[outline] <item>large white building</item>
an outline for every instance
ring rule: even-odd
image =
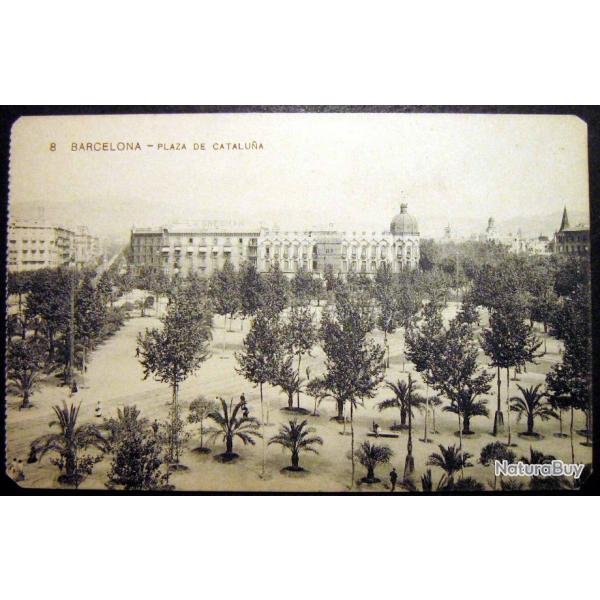
[[[335,274],[362,273],[373,275],[381,266],[387,265],[394,273],[418,267],[420,234],[416,219],[407,212],[407,205],[402,203],[399,213],[392,219],[389,229],[383,232],[363,231],[342,231],[333,229],[290,231],[267,229],[256,230],[240,228],[219,229],[180,226],[151,229],[133,229],[131,233],[130,253],[133,269],[148,267],[159,269],[168,275],[179,274],[185,277],[191,273],[208,276],[229,261],[238,269],[245,262],[254,264],[259,272],[267,272],[276,266],[289,277],[300,270],[322,275],[329,269]]]

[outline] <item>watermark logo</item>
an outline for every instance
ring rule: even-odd
[[[566,476],[572,476],[578,480],[585,466],[584,464],[577,464],[565,463],[561,460],[552,460],[551,462],[542,464],[530,464],[522,462],[510,463],[506,460],[495,460],[495,476],[515,476],[546,477],[551,476],[555,477]]]

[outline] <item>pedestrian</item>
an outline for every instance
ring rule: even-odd
[[[373,421],[373,425],[372,428],[374,433],[377,438],[379,434],[379,431],[380,425]]]
[[[136,346],[136,358],[140,356],[140,350],[139,346]]]
[[[18,481],[22,481],[25,479],[25,475],[23,469],[23,463],[21,459],[19,459],[17,463],[15,480]]]
[[[157,419],[155,419],[152,424],[152,428],[155,435],[158,434],[159,428],[159,423]]]
[[[249,410],[247,406],[248,405],[244,405],[242,409],[243,416],[244,418],[248,418],[249,416]]]
[[[391,493],[393,493],[394,492],[397,480],[397,473],[394,467],[392,469],[389,475],[391,484]]]
[[[95,416],[98,418],[102,417],[101,402],[98,400],[95,410]]]
[[[71,395],[78,393],[78,387],[76,381],[77,380],[73,380],[70,391],[71,393]]]
[[[242,406],[245,406],[246,404],[246,399],[244,394],[242,391],[242,394],[240,396],[240,402]]]

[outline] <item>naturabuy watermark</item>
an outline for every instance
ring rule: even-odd
[[[562,476],[572,476],[578,480],[585,466],[584,464],[577,464],[565,463],[561,460],[552,460],[551,462],[543,464],[530,464],[522,462],[510,463],[506,460],[495,460],[495,476],[527,476],[532,477],[553,476],[557,477]]]

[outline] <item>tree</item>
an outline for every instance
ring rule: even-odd
[[[101,296],[89,278],[85,278],[76,291],[75,304],[75,337],[81,344],[83,351],[83,371],[85,367],[87,353],[91,348],[93,341],[100,336],[106,320],[106,308]]]
[[[409,390],[409,386],[405,381],[398,379],[396,383],[387,381],[385,383],[386,387],[392,391],[394,395],[393,397],[382,401],[377,404],[377,407],[380,412],[390,408],[398,408],[400,415],[400,426],[392,426],[392,429],[408,429],[407,420],[409,409],[409,401],[410,399],[411,410],[415,408],[422,412],[425,399],[418,394],[413,393],[417,385],[412,381],[413,390]]]
[[[63,483],[74,484],[77,488],[85,476],[91,474],[94,465],[101,460],[102,456],[81,455],[80,451],[92,446],[103,452],[108,450],[108,444],[99,427],[93,424],[78,425],[77,422],[80,408],[80,404],[76,406],[72,403],[69,408],[63,400],[62,406],[54,405],[53,409],[57,420],[49,422],[50,428],[58,426],[61,432],[46,434],[36,439],[31,445],[32,452],[41,460],[46,453],[52,452],[58,455],[58,458],[52,458],[51,462],[58,467],[61,473],[58,480]]]
[[[488,444],[483,447],[480,454],[479,462],[485,466],[493,464],[497,461],[503,461],[505,460],[509,463],[514,463],[516,459],[516,455],[502,442],[497,441]],[[496,489],[497,477],[495,467],[494,470],[494,489]]]
[[[236,436],[245,444],[255,445],[254,437],[263,437],[258,430],[259,426],[257,419],[253,417],[237,416],[242,406],[241,401],[234,405],[232,400],[228,405],[224,399],[219,398],[221,408],[214,410],[208,414],[208,418],[212,420],[217,426],[214,432],[210,433],[212,437],[221,436],[225,443],[226,449],[224,453],[215,457],[223,462],[229,462],[239,457],[239,455],[233,452],[233,443]]]
[[[312,452],[318,454],[318,452],[313,446],[323,444],[322,437],[310,435],[315,433],[316,429],[308,426],[308,421],[304,420],[298,424],[297,420],[289,421],[289,425],[285,425],[280,426],[279,433],[271,438],[268,443],[269,445],[274,444],[280,445],[291,452],[291,465],[284,469],[291,471],[304,471],[299,465],[300,452]]]
[[[500,389],[499,371],[502,366],[506,369],[506,392],[508,412],[507,416],[508,444],[511,445],[510,406],[510,395],[509,391],[510,379],[509,367],[520,368],[528,362],[534,362],[542,342],[534,334],[531,325],[526,323],[527,308],[524,298],[517,293],[509,297],[504,297],[500,306],[494,310],[490,318],[490,328],[483,331],[482,347],[484,351],[492,360],[491,364],[498,368],[498,393]],[[496,426],[495,433],[499,432]]]
[[[366,441],[359,446],[355,453],[356,457],[360,464],[364,466],[367,470],[367,475],[358,482],[363,483],[371,484],[380,482],[381,480],[375,476],[375,469],[378,464],[383,464],[388,463],[390,459],[393,455],[393,451],[387,446],[379,446]]]
[[[186,288],[177,291],[164,318],[162,329],[146,329],[145,334],[138,334],[138,346],[140,350],[140,361],[144,370],[144,380],[153,375],[155,380],[169,384],[172,390],[170,438],[168,445],[169,459],[174,465],[179,463],[182,442],[180,434],[181,430],[178,401],[178,392],[180,384],[199,369],[209,355],[208,343],[212,337],[211,330],[212,315],[205,302],[199,302]]]
[[[271,383],[281,388],[283,392],[287,395],[288,401],[287,411],[291,411],[307,413],[308,411],[299,407],[294,408],[293,403],[295,394],[299,395],[303,380],[301,379],[299,374],[292,365],[293,359],[292,355],[284,355],[279,358],[276,365],[277,369]]]
[[[473,325],[458,317],[453,319],[450,323],[448,329],[443,331],[436,339],[438,357],[429,366],[430,371],[427,376],[435,389],[449,399],[450,403],[458,417],[458,428],[460,439],[460,447],[462,451],[462,440],[463,430],[461,423],[464,408],[468,407],[481,413],[481,404],[475,403],[475,398],[488,392],[490,387],[489,382],[494,376],[484,369],[480,369],[477,362],[478,348],[474,336]]]
[[[473,466],[468,460],[473,456],[469,453],[461,450],[454,445],[446,447],[440,444],[438,447],[441,453],[432,453],[427,461],[427,465],[439,467],[445,472],[445,485],[453,485],[454,481],[454,476],[456,472],[461,471],[465,468]]]
[[[31,287],[26,299],[26,316],[27,320],[39,319],[42,331],[47,344],[47,363],[51,365],[54,361],[55,344],[57,335],[66,334],[70,321],[70,302],[73,285],[74,274],[66,269],[44,269],[37,272],[31,282]]]
[[[300,385],[301,378],[300,374],[302,357],[306,354],[310,355],[312,349],[318,339],[318,330],[314,322],[314,316],[309,306],[293,305],[290,311],[288,320],[283,326],[281,331],[283,340],[283,346],[297,359],[297,375],[296,379],[297,409],[300,410]],[[287,381],[291,381],[288,376]]]
[[[521,393],[521,397],[514,396],[510,398],[511,405],[510,409],[518,414],[517,423],[524,415],[527,420],[527,430],[523,435],[534,437],[539,437],[534,431],[534,423],[536,416],[542,420],[545,421],[551,418],[558,418],[558,414],[554,411],[552,407],[545,399],[545,394],[539,391],[541,384],[527,388],[516,385]]]
[[[242,267],[238,277],[239,283],[239,289],[240,311],[243,318],[249,318],[254,316],[262,305],[262,297],[264,293],[264,283],[262,277],[257,271],[255,266],[251,263],[246,263]]]
[[[205,448],[203,442],[205,433],[211,433],[211,430],[205,431],[204,426],[204,422],[210,413],[218,409],[216,402],[209,400],[203,396],[199,396],[191,402],[189,407],[188,422],[193,424],[198,423],[200,427],[200,446],[196,450],[197,452],[206,453],[210,453],[210,448]]]
[[[409,360],[414,364],[415,368],[421,375],[427,387],[424,427],[424,435],[423,439],[425,443],[429,442],[427,433],[429,404],[429,387],[435,383],[432,373],[438,358],[438,342],[444,331],[440,304],[435,301],[430,301],[422,308],[422,319],[420,324],[410,323],[406,331],[406,354]],[[432,427],[435,429],[435,422]]]
[[[338,411],[337,420],[344,420],[344,407],[349,404],[350,414],[352,476],[350,487],[353,487],[355,478],[354,429],[353,419],[354,409],[359,401],[374,397],[376,389],[383,379],[385,370],[384,349],[366,337],[374,325],[372,310],[366,297],[361,294],[342,292],[337,292],[335,310],[327,310],[323,313],[320,331],[320,336],[325,354],[325,373],[317,379],[316,386],[336,400]]]
[[[270,313],[274,316],[278,315],[288,306],[289,282],[276,263],[264,277],[263,310]]]
[[[226,260],[221,270],[214,271],[211,276],[209,284],[209,291],[215,313],[225,317],[225,327],[227,322],[228,315],[230,319],[230,327],[229,331],[231,331],[231,322],[235,314],[239,311],[241,306],[239,292],[238,278],[231,261]]]
[[[443,411],[451,412],[458,415],[462,415],[463,428],[462,435],[470,435],[473,433],[470,428],[470,421],[472,417],[479,416],[489,417],[489,412],[487,408],[487,399],[477,400],[474,391],[465,388],[455,401],[448,406],[444,407]]]
[[[315,288],[314,281],[315,279],[312,274],[301,268],[300,270],[296,271],[290,283],[290,292],[294,302],[296,305],[305,306],[310,303],[311,298],[315,297]]]
[[[118,417],[107,422],[106,426],[112,433],[111,447],[113,455],[106,485],[110,490],[117,486],[125,490],[156,490],[164,487],[168,475],[161,472],[163,448],[157,430],[152,428],[148,423],[147,419],[140,418],[140,413],[136,406],[125,406],[123,410],[118,409]]]
[[[259,310],[251,322],[250,330],[243,340],[241,352],[235,354],[239,367],[236,367],[236,371],[248,380],[258,386],[260,391],[261,415],[261,423],[263,430],[263,460],[262,475],[265,471],[266,451],[264,439],[265,418],[264,409],[263,386],[267,383],[273,383],[277,385],[282,363],[281,354],[282,354],[279,316],[267,311]],[[269,412],[267,406],[267,422],[269,417]]]
[[[39,340],[35,338],[29,338],[13,340],[8,339],[7,346],[6,379],[10,384],[9,390],[18,393],[22,400],[20,408],[25,409],[31,406],[30,399],[35,390],[42,375],[44,367],[45,351]]]

